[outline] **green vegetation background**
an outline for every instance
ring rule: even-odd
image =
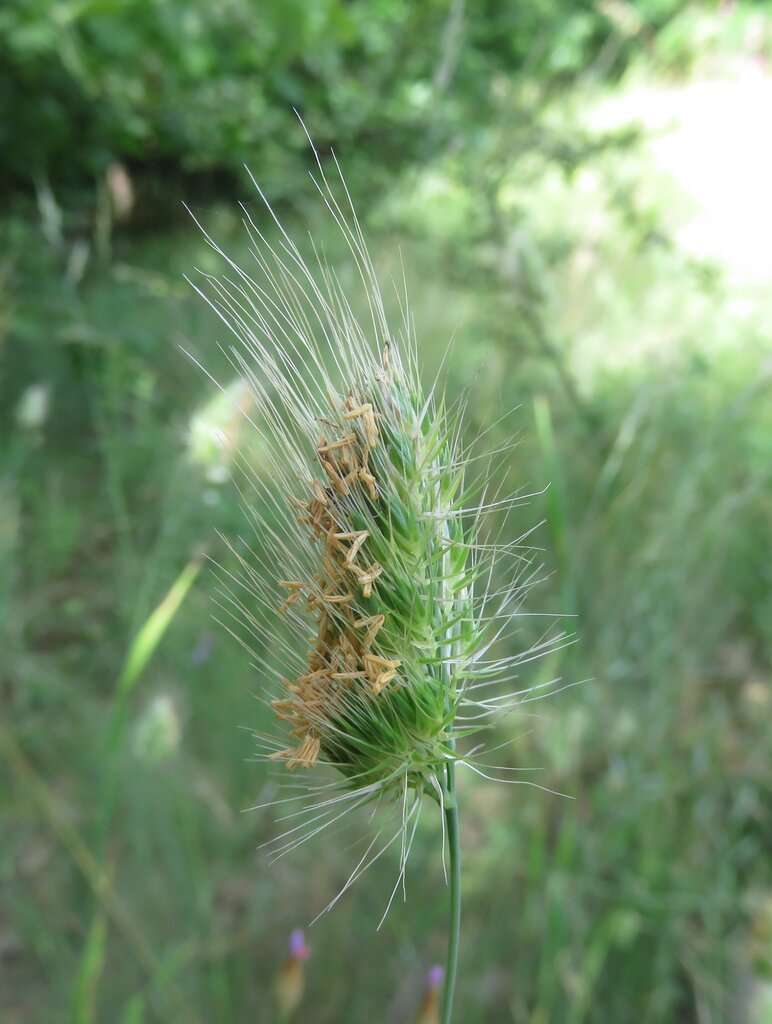
[[[452,338],[449,391],[468,389],[469,435],[486,428],[491,445],[522,439],[499,469],[509,486],[537,493],[509,528],[513,539],[538,522],[546,575],[530,609],[562,613],[580,641],[523,674],[523,684],[587,681],[504,721],[493,738],[506,765],[541,769],[530,779],[574,798],[462,778],[465,908],[458,1020],[468,1024],[659,1024],[769,1021],[772,936],[770,755],[772,736],[772,417],[769,296],[737,294],[721,269],[686,256],[671,237],[672,187],[651,168],[637,128],[594,128],[584,114],[635,77],[676,84],[727,54],[768,61],[772,29],[767,5],[686,5],[670,0],[584,2],[257,0],[11,0],[0,8],[0,628],[0,1020],[11,1023],[273,1022],[272,989],[292,927],[306,924],[344,883],[356,858],[356,835],[328,832],[270,867],[255,848],[276,832],[267,811],[240,812],[276,796],[276,778],[253,761],[249,730],[265,720],[258,672],[214,617],[216,582],[202,557],[229,558],[219,537],[247,533],[217,430],[261,467],[237,380],[229,404],[179,350],[182,345],[229,385],[222,328],[181,278],[217,262],[179,208],[185,198],[218,238],[248,261],[236,200],[265,217],[241,166],[246,162],[301,239],[308,223],[353,294],[357,284],[306,175],[311,155],[291,107],[300,109],[323,154],[334,144],[368,232],[387,296],[404,266],[428,380]],[[435,823],[421,828],[408,875],[408,896],[375,931],[398,869],[387,856],[313,929],[301,1018],[313,1024],[410,1021],[427,966],[444,956],[446,899]],[[513,651],[539,635],[527,618],[507,643]]]

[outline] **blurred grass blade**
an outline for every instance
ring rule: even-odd
[[[199,555],[187,564],[162,600],[150,614],[132,642],[116,685],[106,736],[104,770],[99,798],[94,847],[98,863],[104,863],[107,842],[116,796],[126,722],[126,700],[157,648],[201,570],[203,560]],[[103,915],[103,901],[101,895],[97,895],[89,936],[81,957],[79,980],[79,991],[76,995],[76,1024],[91,1024],[96,1001],[96,988],[105,951],[98,948],[98,941],[101,934],[100,921]]]
[[[116,687],[116,696],[120,699],[124,698],[130,693],[156,649],[196,579],[202,567],[202,559],[198,557],[190,561],[173,584],[164,598],[149,616],[132,642]]]
[[[546,397],[541,395],[534,398],[534,419],[546,478],[551,482],[545,494],[547,509],[547,523],[557,562],[558,573],[561,583],[561,590],[564,614],[576,614],[576,601],[572,579],[568,525],[568,512],[562,480],[560,457],[556,445],[550,406]]]
[[[123,668],[117,682],[105,738],[105,767],[98,807],[96,834],[96,850],[98,858],[103,858],[114,802],[121,754],[126,723],[126,699],[144,670],[190,590],[202,567],[203,558],[199,556],[189,562],[172,585],[163,599],[149,616],[130,645]]]
[[[142,1024],[146,1016],[146,1000],[142,994],[134,994],[127,1003],[121,1019],[121,1024]]]
[[[73,1016],[74,1024],[92,1024],[96,1021],[97,993],[100,978],[103,972],[106,953],[107,931],[107,909],[104,901],[100,901],[92,921],[74,988],[73,1007]],[[105,886],[111,886],[111,872],[105,871]]]

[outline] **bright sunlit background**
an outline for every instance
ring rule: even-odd
[[[503,485],[538,494],[509,527],[514,538],[539,523],[545,582],[532,593],[530,610],[560,613],[578,643],[524,669],[521,685],[585,681],[502,721],[491,741],[506,764],[569,798],[461,777],[465,904],[457,1019],[465,1024],[767,1024],[772,1022],[772,4],[605,0],[319,0],[8,0],[0,8],[0,1011],[2,1024],[271,1024],[288,941],[343,886],[358,856],[354,834],[327,832],[271,866],[256,848],[278,830],[268,811],[242,812],[277,795],[276,773],[255,762],[249,729],[267,721],[251,659],[218,622],[208,557],[229,564],[223,539],[248,533],[230,473],[236,449],[264,473],[250,393],[218,351],[226,332],[182,277],[219,267],[181,203],[248,265],[238,201],[275,237],[243,166],[246,162],[304,248],[309,228],[358,304],[358,280],[307,175],[313,161],[293,108],[300,110],[323,156],[338,153],[391,308],[404,266],[427,381],[454,339],[447,365],[449,394],[468,393],[468,436],[485,429],[492,448],[520,439],[496,470]],[[408,872],[407,893],[376,932],[398,868],[396,849],[306,933],[305,990],[294,1018],[313,1024],[412,1023],[429,966],[444,957],[447,911],[437,823],[425,817]],[[505,641],[512,653],[536,639],[534,618]],[[226,388],[221,393],[180,349],[201,361]]]

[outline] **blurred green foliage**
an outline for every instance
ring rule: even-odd
[[[754,60],[771,29],[755,5],[719,16],[666,4],[478,4],[464,14],[464,43],[444,92],[433,84],[454,4],[183,5],[102,2],[7,4],[0,11],[6,171],[17,186],[36,185],[39,215],[5,214],[0,233],[0,1018],[11,1023],[273,1022],[270,995],[291,928],[305,924],[346,881],[364,832],[328,833],[270,867],[255,849],[276,831],[267,811],[238,812],[276,796],[276,780],[253,762],[249,731],[268,719],[249,658],[220,625],[214,574],[197,570],[202,552],[228,565],[224,536],[249,535],[216,433],[225,430],[261,472],[241,385],[218,346],[224,332],[181,279],[195,267],[212,270],[216,257],[190,226],[148,231],[79,213],[60,202],[73,182],[87,191],[115,158],[155,178],[162,202],[176,205],[178,172],[256,164],[270,191],[290,193],[289,229],[308,246],[300,211],[313,209],[313,185],[288,170],[311,162],[286,106],[299,103],[322,142],[335,141],[370,201],[361,210],[390,309],[404,267],[427,380],[447,357],[448,393],[467,397],[469,439],[488,429],[484,447],[501,447],[501,483],[536,494],[505,529],[513,541],[541,519],[545,580],[528,610],[562,613],[579,642],[523,674],[523,687],[559,677],[569,689],[502,722],[495,758],[569,799],[462,775],[465,911],[458,1018],[466,1024],[767,1023],[772,951],[772,425],[769,293],[730,285],[721,270],[685,257],[669,234],[674,189],[647,164],[638,130],[592,131],[583,115],[627,61],[636,75],[682,74],[753,25]],[[426,818],[408,871],[408,897],[375,932],[398,867],[387,856],[312,930],[303,1018],[314,1024],[410,1020],[426,966],[445,955],[446,905],[437,823]],[[236,206],[194,209],[246,267],[250,261]],[[318,209],[309,225],[355,304],[359,289],[345,250]],[[541,619],[525,617],[505,643],[514,651],[538,638]],[[198,358],[228,389],[229,403],[179,350]]]
[[[544,0],[537,4],[515,4],[502,0],[467,5],[445,0],[314,0],[187,2],[176,0],[7,0],[0,11],[0,143],[5,181],[22,185],[49,178],[60,187],[94,182],[115,159],[126,161],[134,167],[187,173],[221,171],[239,174],[245,161],[268,180],[296,170],[306,140],[287,115],[293,106],[311,118],[316,142],[349,150],[366,141],[371,166],[426,154],[460,130],[467,131],[489,108],[494,77],[523,70],[549,81],[575,74],[603,54],[599,72],[617,71],[638,32],[654,32],[680,8],[676,0],[646,0],[625,16],[624,4]]]

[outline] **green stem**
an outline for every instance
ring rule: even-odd
[[[450,928],[447,963],[444,986],[441,1024],[451,1024],[458,961],[461,915],[461,876],[459,818],[455,784],[455,761],[449,760],[446,765],[445,807],[444,811],[447,830],[450,867]]]

